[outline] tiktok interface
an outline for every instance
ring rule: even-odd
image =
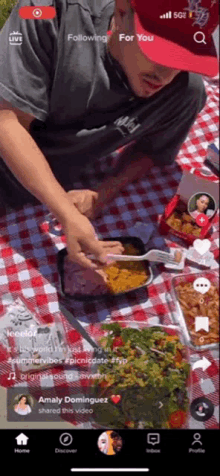
[[[121,471],[129,466],[130,470],[152,472],[167,467],[161,463],[177,454],[182,464],[189,458],[196,467],[217,454],[216,432],[219,428],[219,176],[217,28],[217,0],[154,0],[151,4],[138,0],[9,0],[0,0],[0,396],[0,429],[5,439],[10,462],[15,457],[18,467],[22,458],[40,458],[37,447],[60,467],[70,470],[114,467]]]

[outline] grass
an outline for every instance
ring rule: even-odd
[[[2,28],[5,22],[9,16],[12,10],[12,9],[17,2],[17,0],[0,0],[0,29]]]

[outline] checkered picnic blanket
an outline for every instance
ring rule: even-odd
[[[54,234],[49,224],[48,211],[44,206],[26,206],[18,210],[10,210],[0,218],[0,293],[0,315],[5,311],[1,303],[1,296],[8,293],[25,298],[37,312],[40,324],[53,322],[55,316],[62,320],[66,334],[66,338],[73,356],[75,347],[84,356],[91,355],[92,349],[62,314],[59,309],[60,295],[56,253],[65,246],[65,236]],[[205,158],[208,145],[218,136],[218,85],[216,81],[205,80],[208,97],[207,104],[197,119],[174,164],[161,169],[154,167],[148,177],[126,187],[105,210],[104,214],[93,223],[99,237],[115,237],[138,234],[141,229],[136,226],[138,222],[155,228],[147,246],[162,249],[173,246],[179,246],[178,239],[172,236],[161,237],[158,228],[158,221],[166,205],[175,193],[179,183],[182,169],[201,168]],[[153,318],[155,323],[172,324],[172,315],[171,308],[167,301],[171,299],[171,278],[176,274],[160,265],[154,267],[154,280],[148,288],[134,292],[130,295],[106,301],[83,302],[73,301],[67,307],[95,341],[100,333],[100,326],[106,319],[139,322],[147,322]],[[74,386],[79,387],[87,384],[79,368],[63,366],[40,372],[37,381],[16,379],[8,381],[8,375],[15,370],[7,361],[9,354],[4,346],[0,344],[0,384],[5,387],[17,385],[27,388],[27,393],[37,395],[41,387],[59,394],[60,387],[65,387],[67,392]],[[187,428],[216,428],[218,424],[218,351],[208,351],[197,354],[190,349],[190,357],[195,360],[204,356],[211,362],[211,366],[204,372],[200,369],[193,370],[192,377],[191,400],[203,395],[210,399],[215,407],[214,415],[204,423],[199,423],[189,416]],[[84,179],[76,188],[91,188],[108,173],[118,158],[120,152],[116,152],[110,156],[98,162],[92,167],[87,168]],[[211,237],[211,252],[218,253],[219,244],[218,235],[218,225],[215,224]],[[79,422],[72,417],[62,417],[80,428],[90,428],[90,425],[83,416]],[[186,265],[184,273],[200,272],[198,268]],[[181,242],[182,248],[187,247]]]

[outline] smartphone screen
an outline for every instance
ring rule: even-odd
[[[164,471],[174,474],[181,468],[201,471],[208,470],[217,460],[217,442],[219,434],[219,206],[218,76],[218,0],[156,0],[152,2],[133,0],[0,0],[0,436],[10,469],[22,471],[31,464],[43,473],[139,472],[157,475]]]

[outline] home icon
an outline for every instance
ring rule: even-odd
[[[25,435],[22,433],[15,438],[17,442],[17,445],[27,445],[27,443],[29,438]]]

